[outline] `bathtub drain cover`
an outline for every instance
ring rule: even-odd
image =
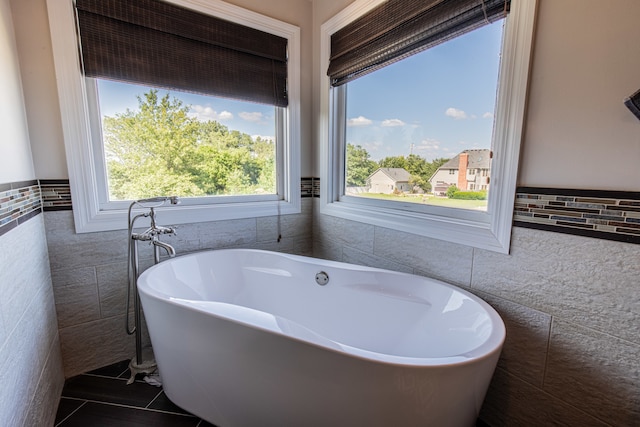
[[[317,283],[318,284],[322,286],[326,285],[329,281],[329,277],[327,273],[323,271],[316,273],[315,279]]]

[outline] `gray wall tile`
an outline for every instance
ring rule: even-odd
[[[475,293],[497,310],[506,325],[506,337],[498,366],[510,373],[536,386],[541,388],[543,383],[551,323],[551,316],[531,308],[505,300],[501,298],[480,292]]]
[[[343,245],[347,245],[351,247],[367,253],[373,253],[374,249],[374,226],[354,221],[351,221],[328,215],[319,215],[313,226],[314,239],[314,243],[319,241],[323,244],[324,239],[328,238]]]
[[[19,325],[14,329],[0,351],[0,384],[0,425],[7,426],[22,425],[27,417],[29,405],[38,388],[38,381],[55,339],[57,326],[55,311],[52,302],[53,298],[51,288],[41,291],[33,298],[20,319]],[[57,401],[59,396],[48,396],[49,399]]]
[[[471,270],[473,249],[467,246],[460,245],[380,227],[376,227],[375,234],[375,255],[393,261],[413,267],[416,273],[448,282],[468,287],[471,279]]]
[[[57,334],[53,342],[49,351],[49,355],[45,363],[37,385],[35,394],[29,406],[28,412],[22,427],[45,426],[50,426],[54,425],[59,400],[64,384],[63,368],[59,340]]]
[[[622,426],[640,425],[640,373],[638,356],[640,352],[639,345],[563,321],[554,320],[552,330],[548,365],[544,385],[545,391],[580,409],[613,425]]]
[[[482,420],[493,427],[531,426],[596,427],[606,427],[611,425],[589,415],[559,400],[513,375],[507,373],[501,369],[497,369],[494,375],[480,414]]]
[[[100,317],[100,308],[98,294],[97,284],[86,285],[81,284],[54,288],[54,296],[56,307],[59,327],[61,328],[99,319]]]
[[[0,305],[0,348],[2,348],[8,337],[8,333],[6,330],[4,323],[2,312],[2,308]]]
[[[51,268],[52,271],[82,267],[93,266],[109,262],[126,261],[128,239],[126,230],[76,234],[74,229],[72,212],[66,211],[44,212]]]
[[[106,318],[116,316],[125,315],[128,282],[127,269],[127,263],[103,264],[96,267],[100,310],[100,318]],[[153,259],[141,259],[139,265],[141,273],[154,264]],[[130,311],[133,311],[133,295],[131,295]]]
[[[60,351],[55,340],[57,333],[57,323],[54,305],[44,228],[43,215],[39,215],[0,236],[0,287],[2,294],[0,301],[0,314],[3,319],[0,324],[0,425],[7,426],[22,425],[29,412],[29,404],[39,392],[38,382],[47,358],[60,358]],[[57,405],[59,393],[46,393],[41,401],[42,409],[34,408],[44,413],[50,407]],[[61,366],[52,366],[48,375],[60,377],[62,373]]]
[[[301,206],[301,213],[297,214],[281,215],[279,219],[280,225],[280,233],[283,238],[309,234],[311,230],[311,214],[312,204],[310,199],[303,199]],[[274,216],[262,217],[256,218],[257,224],[257,242],[272,242],[277,240],[278,234],[278,217]]]
[[[365,253],[356,249],[344,245],[343,250],[343,261],[349,263],[367,266],[371,267],[380,268],[407,273],[413,273],[413,268],[375,255]]]
[[[96,273],[94,267],[81,267],[83,268],[65,269],[52,271],[52,281],[54,288],[58,287],[62,287],[70,285],[90,285],[96,283]]]
[[[196,225],[197,232],[200,237],[200,249],[214,249],[224,247],[231,247],[251,243],[256,241],[256,218],[229,220],[221,221],[200,223]]]
[[[124,329],[125,321],[124,316],[118,316],[60,329],[60,340],[65,372],[65,376],[69,377],[132,357],[135,353],[135,347],[134,336],[127,335]]]
[[[283,237],[280,242],[272,241],[253,243],[237,246],[237,248],[241,248],[256,249],[273,251],[278,252],[293,253],[293,239],[291,238]]]
[[[40,291],[51,286],[51,279],[49,267],[47,260],[47,248],[43,237],[44,233],[41,215],[37,216],[0,237],[2,240],[0,246],[0,286],[2,286],[2,298],[0,298],[0,313],[3,317],[4,327],[7,335],[16,327],[26,308]]]
[[[298,236],[293,238],[293,244],[292,253],[307,256],[313,256],[313,240],[310,232],[304,235]]]
[[[599,330],[621,338],[640,343],[640,272],[637,245],[521,228],[515,227],[513,231],[511,255],[504,255],[481,250],[475,250],[472,287],[545,312],[572,322]]]
[[[107,318],[117,316],[124,316],[126,309],[126,301],[128,281],[127,272],[127,263],[104,264],[96,267],[100,308],[101,318]],[[131,310],[133,310],[133,295],[131,295]],[[146,263],[153,264],[152,260],[145,260]]]
[[[313,250],[314,257],[330,260],[337,261],[343,261],[342,252],[343,245],[339,242],[334,241],[329,239],[326,236],[321,239],[314,239]]]

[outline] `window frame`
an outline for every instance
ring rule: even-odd
[[[329,63],[331,35],[341,28],[378,5],[385,0],[357,0],[321,26],[320,91],[321,114],[320,135],[321,149],[320,158],[321,178],[320,213],[437,239],[503,253],[509,252],[520,146],[523,132],[537,0],[515,1],[511,3],[511,11],[505,22],[498,86],[492,147],[494,154],[492,161],[491,191],[486,212],[353,197],[344,194],[345,164],[346,86],[331,87],[326,71]]]
[[[105,203],[104,195],[108,194],[105,165],[95,143],[96,138],[100,138],[99,147],[103,145],[94,84],[81,73],[78,57],[78,45],[73,0],[47,0],[47,4],[57,80],[65,148],[68,168],[76,232],[80,233],[123,229],[127,229],[127,209],[130,202],[117,201]],[[301,213],[300,184],[300,31],[298,27],[219,0],[164,0],[171,3],[280,36],[288,39],[288,91],[289,105],[285,108],[276,106],[277,174],[277,195],[255,196],[215,196],[184,200],[181,205],[161,208],[163,221],[174,224]]]

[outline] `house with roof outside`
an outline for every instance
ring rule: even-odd
[[[391,194],[395,192],[410,192],[412,187],[409,182],[411,177],[410,173],[403,168],[379,168],[366,179],[366,185],[370,193],[376,193]]]
[[[464,191],[475,191],[488,190],[490,181],[491,150],[487,149],[468,149],[460,153],[439,168],[429,180],[431,184],[434,195],[439,196],[445,196],[448,188],[454,185]]]

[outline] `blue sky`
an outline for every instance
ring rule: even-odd
[[[390,156],[417,154],[429,160],[440,157],[452,157],[463,150],[473,148],[490,148],[502,32],[501,20],[348,83],[347,142],[365,147],[375,161]],[[273,138],[275,131],[274,107],[175,91],[170,91],[171,95],[177,97],[190,107],[190,114],[202,120],[216,120],[232,129],[254,136]],[[112,116],[127,109],[138,109],[137,95],[141,95],[148,89],[140,86],[100,80],[99,85],[101,111],[103,115]],[[167,92],[159,89],[159,96]]]
[[[170,95],[183,101],[185,106],[190,106],[190,115],[202,120],[215,120],[232,129],[241,131],[255,137],[259,136],[273,139],[275,134],[275,110],[273,106],[246,102],[175,91],[169,91]],[[127,108],[134,110],[138,109],[137,95],[141,95],[148,91],[147,87],[105,80],[98,80],[99,87],[100,105],[102,115],[113,116],[117,113],[125,112]],[[161,98],[168,91],[159,89],[158,94]]]
[[[439,157],[453,157],[464,149],[477,148],[490,148],[491,141],[502,32],[502,20],[474,31],[348,83],[347,92],[347,142],[365,147],[375,161],[390,156],[417,154],[430,160]]]

